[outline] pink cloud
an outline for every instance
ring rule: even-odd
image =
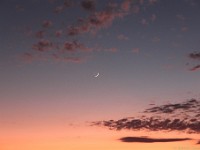
[[[42,40],[38,41],[38,43],[33,45],[33,47],[32,47],[34,50],[41,51],[41,52],[51,50],[53,47],[52,41],[51,43],[49,40],[41,39]]]
[[[198,65],[194,66],[194,67],[189,70],[191,71],[196,71],[200,69],[200,65]]]
[[[61,30],[57,30],[55,33],[56,38],[57,37],[60,37],[63,33],[63,31]]]

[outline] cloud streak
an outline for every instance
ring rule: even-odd
[[[162,139],[158,139],[146,137],[124,137],[120,139],[120,141],[125,142],[132,142],[147,143],[153,143],[157,142],[155,143],[162,142],[176,142],[181,141],[192,140],[189,138],[174,138]]]

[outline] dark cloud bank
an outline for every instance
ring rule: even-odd
[[[142,130],[146,129],[150,131],[178,131],[188,133],[200,133],[200,101],[199,101],[195,99],[191,99],[182,103],[170,104],[152,107],[147,109],[143,111],[143,115],[138,117],[132,117],[124,118],[119,120],[115,120],[101,121],[93,122],[93,125],[102,126],[108,127],[109,129],[114,130],[121,130],[125,129],[132,130]]]

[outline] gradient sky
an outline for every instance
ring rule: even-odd
[[[118,150],[141,149],[159,149],[163,147],[169,150],[181,149],[193,150],[200,149],[198,142],[199,131],[192,134],[180,131],[165,132],[159,131],[148,131],[144,130],[138,131],[125,130],[119,131],[111,130],[97,126],[90,126],[91,122],[137,116],[151,104],[160,106],[172,103],[182,103],[193,98],[199,101],[200,95],[200,36],[199,32],[200,20],[200,0],[76,0],[72,1],[68,0],[0,0],[0,12],[1,16],[0,25],[0,109],[0,150],[60,150],[101,149],[108,150],[113,149]],[[138,143],[128,143],[118,140],[124,137],[137,137],[146,136],[154,139],[191,138],[191,140],[172,142]],[[98,72],[99,76],[95,77]]]

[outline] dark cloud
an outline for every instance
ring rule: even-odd
[[[143,111],[143,115],[142,116],[125,118],[118,120],[100,121],[92,123],[94,125],[107,127],[112,130],[120,130],[124,129],[135,130],[146,130],[146,129],[150,131],[177,131],[191,133],[200,133],[200,101],[199,101],[195,99],[192,99],[182,103],[164,105],[152,107]]]
[[[81,6],[86,10],[90,11],[94,11],[95,9],[95,4],[94,0],[84,0],[81,2]]]
[[[195,52],[197,53],[191,53],[189,54],[189,58],[197,60],[200,60],[200,52]]]
[[[199,141],[195,144],[200,144],[200,139]]]
[[[181,141],[192,140],[189,138],[175,138],[161,139],[157,139],[145,137],[124,137],[120,139],[122,142],[134,142],[147,143],[162,142],[176,142]]]
[[[192,100],[189,100],[183,103],[171,104],[164,105],[150,108],[145,110],[144,112],[147,113],[173,113],[178,110],[186,111],[188,110],[193,111],[191,110],[197,106],[200,106],[200,102],[195,99],[190,99]]]

